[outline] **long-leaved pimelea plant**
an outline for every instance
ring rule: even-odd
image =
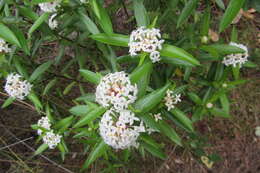
[[[84,144],[83,151],[87,157],[82,169],[88,168],[95,160],[101,157],[106,160],[121,159],[128,160],[132,151],[137,150],[143,158],[147,152],[161,159],[166,159],[162,144],[167,139],[178,146],[187,148],[197,156],[213,160],[215,159],[202,150],[200,136],[194,127],[196,122],[212,116],[227,118],[231,117],[228,94],[236,85],[244,83],[239,74],[240,68],[256,66],[249,59],[249,52],[247,47],[239,43],[237,31],[234,25],[229,39],[220,38],[219,42],[212,44],[209,40],[209,31],[211,26],[217,24],[217,20],[211,16],[211,5],[216,3],[221,9],[225,9],[225,5],[221,0],[215,1],[202,1],[205,7],[204,11],[197,11],[196,7],[200,4],[198,0],[181,0],[149,1],[146,5],[150,8],[146,9],[143,0],[133,0],[126,3],[122,1],[115,1],[111,8],[104,8],[103,0],[27,0],[21,1],[11,0],[9,1],[0,1],[1,20],[0,25],[0,75],[4,80],[4,91],[9,97],[1,107],[4,108],[16,101],[29,99],[40,116],[38,122],[31,126],[37,131],[38,140],[43,142],[34,154],[39,154],[48,149],[60,149],[62,159],[74,146],[68,146],[66,141],[71,140]],[[230,25],[244,3],[244,0],[230,0],[219,25],[219,33],[224,32]],[[114,13],[117,8],[129,18],[125,22],[123,17],[120,22],[129,24],[130,29],[116,31],[116,20],[112,22],[109,15]],[[81,97],[67,97],[76,87],[80,91]],[[114,153],[124,150],[122,155]],[[156,138],[160,133],[160,139]],[[86,91],[86,82],[88,86]]]

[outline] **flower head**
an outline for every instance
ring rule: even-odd
[[[49,18],[48,23],[48,24],[51,29],[54,29],[58,27],[58,21],[55,19],[53,18],[55,18],[57,14],[54,14]]]
[[[42,11],[52,13],[57,11],[57,7],[61,6],[60,5],[60,0],[56,0],[52,2],[38,3],[40,4],[38,4],[40,8]]]
[[[116,73],[111,73],[103,77],[100,82],[96,89],[96,101],[101,105],[105,107],[113,106],[115,110],[119,111],[127,108],[129,104],[133,103],[136,99],[138,90],[136,85],[132,85],[129,78],[125,72],[114,72]]]
[[[5,52],[3,53],[8,53],[12,50],[7,46],[9,45],[5,42],[6,41],[0,38],[0,53]]]
[[[17,98],[22,100],[30,93],[32,86],[30,83],[25,80],[21,80],[22,77],[18,74],[16,74],[12,73],[8,75],[6,79],[5,90],[9,95],[10,96],[14,98]]]
[[[150,53],[150,59],[151,59],[153,63],[160,61],[160,53],[157,51],[162,49],[162,45],[164,41],[161,38],[160,30],[154,28],[150,29],[142,27],[141,27],[131,32],[129,45],[129,52],[131,56],[137,55],[138,52],[143,51],[149,53]]]
[[[238,44],[233,42],[231,42],[230,45],[235,46],[244,50],[246,52],[242,53],[232,54],[226,56],[222,62],[224,64],[227,66],[233,65],[231,66],[236,67],[238,65],[240,66],[244,64],[248,59],[249,53],[248,55],[248,50],[246,46],[242,44]]]
[[[62,136],[54,133],[53,131],[49,131],[49,133],[48,131],[44,137],[43,135],[43,142],[48,145],[50,149],[54,149],[61,141]]]
[[[181,94],[177,94],[173,95],[173,91],[172,91],[168,89],[166,93],[166,95],[164,99],[165,103],[166,106],[168,111],[170,111],[170,110],[175,108],[175,105],[179,102],[181,102],[181,98],[180,100]]]
[[[51,125],[49,120],[48,117],[41,117],[43,118],[39,119],[37,124],[38,126],[47,130],[50,130]],[[38,135],[41,135],[42,134],[42,130],[40,129],[37,130]]]
[[[137,139],[139,136],[141,132],[145,132],[145,128],[142,121],[141,122],[139,118],[135,117],[134,113],[128,110],[123,110],[119,112],[117,112],[112,109],[111,109],[106,112],[105,113],[102,118],[99,125],[100,134],[103,139],[105,143],[116,149],[123,149],[128,148],[133,146],[136,147],[138,146]]]

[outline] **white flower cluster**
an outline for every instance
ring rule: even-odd
[[[51,125],[49,120],[48,117],[41,117],[43,118],[39,119],[37,124],[38,126],[47,130],[50,130]],[[42,130],[40,129],[37,130],[38,135],[42,135]]]
[[[105,143],[111,146],[115,149],[125,149],[134,146],[134,147],[138,147],[137,139],[139,136],[141,132],[145,132],[145,128],[142,121],[141,122],[139,118],[135,117],[134,113],[129,110],[123,110],[119,112],[114,111],[116,110],[111,109],[107,111],[106,111],[101,120],[99,126],[100,134],[103,139]]]
[[[164,41],[161,38],[160,30],[154,28],[150,29],[142,27],[141,27],[131,32],[129,45],[129,52],[131,56],[133,56],[137,55],[138,52],[143,51],[149,53],[150,53],[150,59],[151,59],[153,63],[160,61],[160,53],[161,52],[157,51],[162,49],[162,45]]]
[[[61,6],[60,5],[60,0],[56,0],[52,2],[48,2],[40,3],[38,4],[40,8],[43,12],[46,12],[53,13],[57,11],[57,7]]]
[[[126,73],[122,71],[123,72],[117,72],[108,74],[101,79],[101,81],[98,86],[97,85],[95,96],[96,94],[96,102],[105,107],[113,106],[116,111],[119,111],[127,108],[129,104],[133,103],[136,99],[138,90],[136,85],[132,85],[129,78]]]
[[[232,54],[226,56],[222,62],[224,64],[227,66],[233,65],[231,66],[236,67],[238,65],[240,66],[245,63],[248,59],[249,53],[248,55],[248,50],[246,46],[242,44],[238,44],[233,42],[232,41],[229,45],[235,46],[244,50],[246,52],[242,53]]]
[[[5,42],[6,41],[0,38],[0,53],[4,53],[2,52],[7,53],[11,52],[11,49],[7,46],[9,45]]]
[[[48,21],[48,24],[51,29],[54,29],[58,27],[58,21],[55,19],[53,18],[55,18],[57,14],[55,12],[57,12],[57,9],[60,5],[61,0],[60,2],[60,0],[56,0],[52,2],[50,2],[40,3],[39,6],[40,8],[43,12],[54,13],[56,14],[51,15],[51,16]]]
[[[55,134],[51,128],[51,124],[49,119],[47,118],[49,117],[41,117],[43,118],[39,119],[37,124],[38,126],[47,130],[48,130],[45,135],[44,133],[43,140],[43,142],[48,145],[50,149],[54,149],[61,141],[62,136],[58,134]],[[42,135],[42,130],[40,129],[37,130],[38,135]]]
[[[177,94],[173,95],[173,91],[172,91],[168,89],[166,93],[166,95],[164,99],[165,103],[166,106],[168,111],[169,111],[174,108],[175,108],[175,105],[179,102],[181,102],[181,98],[180,100],[181,94]]]
[[[48,145],[50,149],[54,149],[61,141],[62,136],[54,133],[53,131],[50,131],[46,133],[44,137],[43,135],[43,142]]]
[[[25,80],[21,80],[22,77],[18,74],[16,74],[12,73],[8,75],[6,79],[6,83],[4,88],[8,95],[14,98],[17,98],[22,100],[30,93],[32,86],[30,83]]]

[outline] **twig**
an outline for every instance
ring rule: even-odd
[[[25,139],[14,143],[1,148],[0,147],[0,151],[5,149],[16,145],[24,142],[30,140],[34,138],[32,137],[27,138]]]

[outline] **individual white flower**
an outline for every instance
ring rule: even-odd
[[[50,130],[51,125],[49,120],[48,117],[41,117],[43,118],[39,119],[37,124],[38,126],[47,130]],[[42,130],[40,129],[37,130],[38,135],[41,135],[42,134]]]
[[[138,52],[143,51],[149,53],[150,53],[150,59],[151,59],[153,63],[160,61],[160,54],[158,50],[160,50],[162,49],[162,45],[164,41],[161,38],[160,30],[154,28],[150,29],[142,27],[141,27],[131,32],[130,39],[130,40],[128,44],[129,48],[129,52],[131,56],[133,56],[137,55]]]
[[[157,51],[153,51],[152,53],[151,51],[150,58],[151,59],[153,63],[161,61],[160,60],[160,53]]]
[[[224,64],[227,66],[233,65],[232,66],[234,67],[243,65],[248,59],[249,53],[248,55],[248,50],[246,46],[242,44],[238,44],[233,42],[232,41],[229,45],[235,46],[244,50],[246,52],[242,53],[232,54],[228,55],[225,57],[224,58],[222,62]]]
[[[138,147],[138,145],[137,140],[141,132],[145,132],[145,128],[143,123],[139,118],[135,117],[134,113],[129,110],[123,110],[119,112],[114,111],[116,110],[111,109],[107,111],[106,111],[103,116],[99,124],[99,128],[100,134],[103,139],[105,143],[109,145],[115,149],[125,149],[133,146],[134,147]]]
[[[86,3],[88,1],[84,0],[80,0],[81,3]]]
[[[2,52],[7,53],[11,52],[11,49],[7,46],[9,45],[5,42],[6,41],[0,38],[0,53],[4,53]]]
[[[181,98],[180,100],[181,94],[177,94],[173,95],[173,91],[172,91],[168,89],[166,93],[166,95],[164,99],[165,103],[166,106],[168,111],[170,111],[170,110],[175,108],[175,105],[179,102],[181,102]]]
[[[136,84],[132,85],[129,78],[126,73],[122,71],[123,72],[117,72],[108,74],[101,79],[101,81],[98,86],[97,85],[95,96],[96,94],[96,102],[105,107],[114,106],[115,110],[119,111],[127,108],[129,104],[133,103],[136,99],[138,90]]]
[[[56,0],[52,2],[38,3],[40,4],[38,4],[40,8],[42,11],[52,13],[57,11],[57,7],[61,6],[60,5],[60,0]]]
[[[30,83],[25,80],[21,80],[22,77],[18,74],[16,74],[12,73],[8,75],[6,79],[6,83],[4,88],[8,95],[14,98],[17,98],[22,100],[30,93],[32,86]]]
[[[223,83],[222,86],[223,88],[227,88],[228,85],[225,83]]]
[[[213,107],[213,104],[209,102],[209,103],[206,104],[206,106],[209,110],[210,109]]]
[[[153,115],[156,122],[160,120],[162,120],[161,113],[158,113]]]
[[[260,137],[260,126],[257,126],[255,129],[255,135],[259,137]]]
[[[55,19],[53,18],[55,18],[57,14],[54,14],[49,18],[48,23],[48,24],[51,29],[54,29],[58,27],[58,21]]]
[[[62,136],[54,133],[53,131],[49,131],[49,133],[48,131],[44,137],[43,135],[43,142],[48,145],[50,149],[54,149],[61,141]]]

